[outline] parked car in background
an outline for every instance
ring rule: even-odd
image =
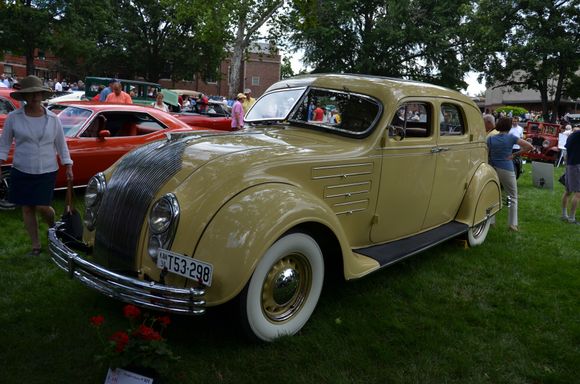
[[[500,185],[495,170],[488,165],[484,126],[480,110],[468,97],[442,87],[411,81],[356,75],[309,75],[284,80],[272,85],[245,115],[249,127],[239,132],[194,133],[144,145],[89,181],[85,196],[85,233],[78,249],[89,248],[90,258],[64,240],[62,223],[49,231],[50,250],[54,261],[71,276],[101,293],[139,306],[179,314],[202,314],[208,308],[236,300],[241,323],[251,337],[267,341],[298,332],[309,320],[317,304],[326,276],[335,272],[347,280],[357,279],[455,237],[463,237],[472,246],[484,243],[492,218],[501,207]],[[309,105],[336,106],[323,120],[309,120]]]
[[[20,107],[20,102],[14,99],[9,95],[16,90],[5,88],[0,88],[0,129],[2,129],[4,125],[5,120],[8,114],[14,110]]]
[[[123,79],[115,79],[121,83],[123,91],[131,95],[133,103],[144,105],[151,105],[155,102],[157,93],[160,92],[164,94],[164,102],[177,111],[179,110],[179,104],[177,98],[177,94],[166,89],[162,88],[160,84],[147,82],[143,81]],[[111,78],[103,77],[86,77],[85,82],[86,99],[90,99],[99,93],[99,85],[108,86]]]
[[[59,103],[73,101],[77,101],[86,100],[85,93],[84,91],[69,91],[69,92],[60,96],[53,97],[48,99],[43,102],[46,105],[58,104]]]
[[[70,102],[50,106],[52,110],[57,113],[63,127],[69,151],[74,162],[73,169],[75,186],[85,186],[92,176],[106,169],[122,156],[131,150],[141,145],[165,138],[169,135],[205,129],[191,127],[167,113],[148,107],[133,104],[126,105],[92,102]],[[57,174],[56,189],[65,188],[67,184],[64,166]],[[2,167],[3,180],[8,184],[12,159],[11,154]],[[0,204],[5,208],[10,208],[10,204],[6,201],[7,191],[4,187],[0,192]]]
[[[562,128],[560,124],[549,123],[533,121],[528,121],[524,130],[525,139],[534,146],[534,150],[526,153],[522,154],[523,158],[533,161],[549,162],[556,163],[560,153],[560,149],[558,147],[558,138]]]
[[[226,109],[223,103],[212,100],[208,100],[208,109],[202,112],[198,111],[194,108],[191,110],[183,110],[179,113],[174,113],[173,115],[180,120],[191,126],[206,127],[219,130],[231,130],[231,115]]]

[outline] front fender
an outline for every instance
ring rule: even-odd
[[[335,213],[317,197],[292,185],[268,183],[252,187],[235,196],[218,211],[207,226],[195,250],[194,257],[212,263],[214,267],[214,272],[212,286],[206,290],[206,300],[208,305],[213,306],[229,301],[241,291],[251,276],[258,261],[270,246],[287,231],[303,223],[317,223],[326,227],[338,237],[343,256],[350,250]],[[342,258],[337,257],[336,262],[342,262]]]
[[[493,215],[499,211],[501,207],[501,195],[500,182],[494,169],[488,163],[482,163],[477,169],[471,180],[455,220],[464,223],[471,227],[483,221],[489,215]]]

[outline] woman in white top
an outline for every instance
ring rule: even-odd
[[[66,174],[69,181],[73,180],[72,163],[65,139],[62,126],[57,116],[43,107],[41,102],[52,94],[49,88],[44,87],[42,82],[37,76],[29,76],[20,81],[21,89],[10,94],[14,99],[27,102],[23,107],[12,112],[7,116],[0,140],[0,164],[4,163],[8,157],[11,146],[14,140],[14,149],[13,162],[10,176],[9,201],[14,204],[22,206],[24,224],[32,242],[32,250],[29,255],[36,256],[41,253],[41,244],[39,239],[36,212],[40,213],[49,226],[54,226],[55,214],[54,209],[50,206],[52,199],[58,169],[57,154],[60,158],[61,163],[66,166]]]
[[[153,107],[160,110],[167,112],[169,112],[169,109],[165,103],[163,102],[164,96],[161,92],[158,92],[156,96],[156,100],[153,104]]]

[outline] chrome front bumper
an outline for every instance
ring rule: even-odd
[[[57,223],[56,227],[50,229],[48,234],[49,246],[53,261],[62,269],[67,272],[71,278],[75,278],[85,285],[100,292],[105,295],[115,299],[149,309],[189,315],[202,315],[205,311],[204,289],[194,288],[184,289],[176,288],[152,282],[148,282],[125,276],[112,272],[83,258],[77,253],[68,247],[57,235],[58,228],[61,223]]]

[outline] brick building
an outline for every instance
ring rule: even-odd
[[[58,59],[49,53],[36,49],[34,55],[35,58],[34,63],[34,75],[35,75],[42,79],[50,79],[59,78],[57,69]],[[0,61],[0,72],[14,78],[19,79],[26,76],[26,60],[24,56],[18,56],[8,52],[4,52],[4,56]]]
[[[272,53],[268,44],[264,43],[255,43],[250,49],[246,60],[242,65],[242,86],[240,91],[246,88],[251,88],[253,97],[258,97],[263,94],[268,87],[274,83],[280,80],[281,70],[281,57],[277,52]],[[226,58],[220,65],[218,79],[205,79],[196,74],[193,81],[180,81],[175,83],[168,79],[160,79],[159,83],[166,88],[195,90],[208,95],[231,97],[234,95],[228,95],[229,81],[230,59]]]
[[[280,80],[281,68],[281,57],[277,51],[272,53],[268,44],[264,43],[256,43],[251,46],[246,60],[242,66],[242,89],[250,88],[254,97],[260,96],[272,84]],[[226,59],[220,64],[219,75],[216,79],[204,78],[199,75],[195,75],[193,81],[185,81],[173,82],[169,79],[160,79],[159,83],[166,88],[195,90],[210,95],[230,97],[234,95],[228,95],[228,83],[230,64],[230,59]],[[62,78],[56,69],[59,63],[58,58],[37,49],[34,63],[35,69],[34,74],[43,79]],[[16,56],[6,51],[0,63],[0,72],[19,79],[26,76],[26,62],[24,56]]]

